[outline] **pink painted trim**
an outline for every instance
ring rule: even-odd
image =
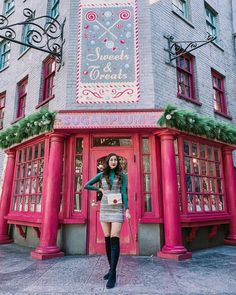
[[[214,113],[221,116],[226,118],[232,120],[232,116],[229,115],[225,113],[220,112],[216,110],[214,110]]]
[[[85,217],[81,216],[81,218],[73,218],[67,219],[69,218],[65,219],[60,219],[59,222],[61,224],[83,224],[87,223],[87,219]],[[77,213],[77,215],[82,215],[82,213]],[[75,213],[74,214],[75,216]]]
[[[25,113],[23,116],[17,118],[13,121],[10,123],[13,124],[19,121],[25,117]]]
[[[7,150],[7,160],[5,174],[2,188],[2,192],[0,202],[0,209],[1,207],[0,214],[0,241],[3,242],[6,240],[11,240],[9,236],[8,235],[8,224],[5,218],[6,217],[10,210],[11,200],[11,196],[13,184],[13,178],[15,162],[15,151],[13,151],[9,150],[8,152]]]
[[[119,112],[126,113],[131,113],[142,112],[146,113],[151,112],[164,112],[164,109],[159,108],[155,109],[154,108],[152,109],[132,109],[134,110],[127,109],[123,109],[109,110],[109,113],[115,113]],[[73,113],[85,113],[83,112],[90,113],[104,113],[104,109],[93,110],[91,109],[89,110],[60,110],[56,113],[64,113],[68,114]]]
[[[157,256],[163,259],[167,259],[179,261],[181,260],[190,259],[192,258],[192,254],[191,252],[187,252],[183,254],[175,254],[165,253],[162,251],[161,251],[157,253]]]
[[[199,100],[184,96],[183,94],[177,93],[178,98],[181,99],[185,100],[185,101],[193,103],[199,106],[203,105],[202,104]]]
[[[161,224],[164,222],[163,219],[164,218],[149,217],[144,216],[144,218],[143,216],[140,220],[139,218],[139,223],[142,224],[150,224],[154,223]]]
[[[31,253],[31,257],[35,259],[42,260],[51,259],[59,257],[63,257],[64,255],[64,253],[59,251],[58,252],[50,253],[40,253],[33,251]]]
[[[31,226],[40,227],[42,222],[42,219],[40,218],[35,218],[35,216],[27,216],[27,219],[26,217],[19,214],[17,214],[19,215],[14,217],[11,215],[9,215],[6,217],[8,225],[9,224],[22,225],[27,226]]]
[[[94,4],[84,3],[80,4],[79,9],[78,17],[79,21],[78,32],[78,37],[77,62],[77,68],[76,91],[76,101],[81,104],[95,104],[102,103],[106,104],[117,103],[134,103],[140,101],[140,71],[139,60],[138,29],[138,0],[133,1],[135,2],[120,3],[122,4],[116,3],[106,3]],[[104,92],[103,88],[108,86],[105,86],[101,83],[96,83],[97,88],[96,92],[92,93],[92,91],[86,88],[85,90],[90,92],[98,99],[94,101],[80,101],[79,97],[80,85],[80,63],[82,58],[81,54],[82,40],[81,31],[82,33],[82,12],[83,8],[94,7],[105,7],[110,5],[111,7],[118,6],[124,7],[125,6],[134,6],[134,13],[135,35],[134,33],[135,41],[135,64],[136,70],[135,74],[136,74],[135,80],[132,84],[133,89],[136,86],[137,96],[134,97],[127,100],[116,99],[111,101],[105,101],[100,94],[99,89],[103,94]],[[119,83],[115,82],[114,84],[118,85],[122,85],[125,93],[127,89],[124,90],[124,86],[123,83]],[[122,90],[118,95],[119,98],[123,92]],[[130,83],[127,83],[126,87],[129,87]],[[111,84],[110,87],[114,87]],[[115,87],[113,90],[116,91]],[[118,98],[114,97],[112,98]],[[116,96],[116,92],[115,95]]]
[[[216,90],[221,94],[222,98],[220,104],[221,102],[221,111],[218,111],[214,109],[214,111],[222,115],[223,116],[225,115],[227,118],[227,112],[226,99],[224,85],[224,81],[225,77],[224,76],[220,74],[216,71],[212,69],[212,84],[213,90]],[[221,84],[221,88],[214,86],[214,78],[216,78],[220,80]],[[214,101],[215,103],[215,100]]]
[[[54,93],[52,96],[44,100],[43,100],[40,102],[39,103],[35,108],[37,109],[38,108],[45,104],[51,100],[55,97]]]

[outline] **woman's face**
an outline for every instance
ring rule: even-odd
[[[110,169],[115,169],[118,164],[118,160],[116,156],[111,156],[109,160],[109,164],[108,162]]]

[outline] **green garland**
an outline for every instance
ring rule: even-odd
[[[40,111],[20,120],[20,121],[12,126],[1,132],[0,133],[0,148],[8,148],[13,145],[16,144],[21,143],[23,140],[35,135],[37,135],[41,133],[51,131],[53,128],[55,117],[55,112],[50,112],[46,110],[42,109]]]
[[[207,138],[214,139],[227,143],[232,144],[236,144],[236,128],[232,125],[225,123],[209,118],[201,116],[196,113],[189,110],[179,110],[174,106],[168,105],[165,110],[163,114],[157,123],[160,126],[164,126],[177,129],[183,131],[196,134],[197,135],[206,136]]]

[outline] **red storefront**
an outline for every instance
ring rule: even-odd
[[[63,255],[63,242],[58,246],[57,240],[59,231],[66,230],[66,226],[74,226],[75,236],[85,247],[84,254],[104,254],[103,237],[99,222],[99,203],[96,203],[96,193],[83,190],[83,184],[97,173],[97,165],[103,162],[106,155],[111,152],[118,153],[123,168],[127,174],[129,206],[132,218],[129,225],[126,221],[122,230],[121,241],[121,253],[128,255],[143,255],[143,245],[149,245],[161,257],[175,259],[191,258],[191,253],[187,251],[187,245],[196,239],[201,229],[206,229],[208,241],[217,237],[218,232],[224,230],[225,243],[236,245],[236,202],[234,194],[236,187],[232,157],[233,147],[216,141],[179,132],[174,129],[157,127],[157,121],[163,112],[156,110],[134,111],[70,111],[62,111],[57,114],[53,132],[33,138],[9,149],[6,153],[8,158],[6,167],[1,200],[0,221],[0,243],[9,243],[13,241],[8,231],[8,225],[14,225],[22,239],[27,237],[27,228],[31,228],[38,240],[38,246],[30,253],[34,258],[45,259]],[[83,235],[75,229],[83,228]],[[154,242],[152,236],[157,236]]]

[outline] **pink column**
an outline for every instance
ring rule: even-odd
[[[174,132],[170,130],[164,130],[159,133],[161,141],[161,157],[162,179],[163,204],[165,245],[163,247],[161,251],[156,254],[160,257],[163,258],[179,260],[190,258],[192,257],[192,254],[186,250],[186,249],[183,245],[180,218],[178,195],[177,175],[175,155],[174,146]]]
[[[231,216],[231,219],[229,227],[229,234],[225,240],[224,242],[225,244],[236,245],[236,181],[234,168],[233,163],[232,153],[233,149],[229,147],[227,147],[223,149],[223,159],[224,169],[225,185],[226,195],[228,202],[228,210]]]
[[[33,258],[44,260],[42,259],[48,259],[65,255],[63,254],[57,245],[57,237],[58,227],[60,200],[60,193],[62,173],[63,158],[64,136],[59,134],[53,134],[51,137],[51,143],[49,157],[48,169],[47,186],[44,205],[43,214],[41,233],[40,238],[40,244],[35,250],[30,253]]]
[[[13,183],[14,170],[15,160],[15,152],[10,150],[6,152],[7,154],[7,161],[4,179],[2,190],[2,193],[0,203],[0,244],[4,244],[13,242],[13,240],[9,237],[8,232],[8,226],[7,221],[4,217],[9,213],[11,200],[11,195]]]

